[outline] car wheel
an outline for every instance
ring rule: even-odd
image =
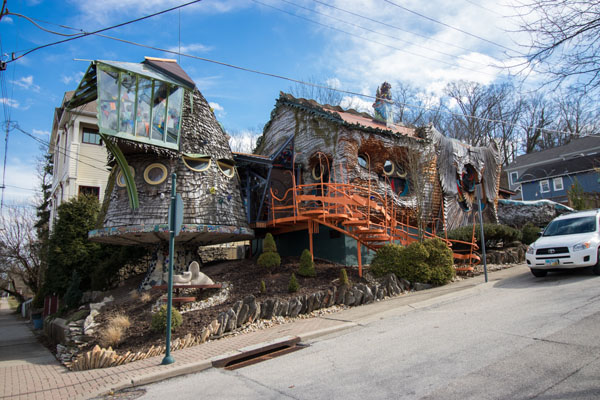
[[[592,268],[592,272],[596,275],[600,275],[600,248],[598,251],[597,263]]]
[[[531,269],[531,273],[536,277],[544,277],[547,275],[548,271],[540,269]]]

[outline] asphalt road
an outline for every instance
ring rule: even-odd
[[[305,349],[234,371],[215,369],[147,386],[146,399],[300,399],[600,399],[600,278],[586,271],[549,274],[547,278],[534,278],[525,267],[517,267],[504,279],[490,282],[434,299],[388,310],[378,315],[363,313],[353,321],[361,323],[356,328],[316,339]],[[334,318],[343,318],[345,313],[338,313]]]

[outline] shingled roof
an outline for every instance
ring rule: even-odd
[[[573,138],[568,144],[561,146],[533,153],[522,155],[517,158],[504,169],[509,170],[513,170],[532,165],[540,165],[556,161],[563,162],[565,158],[570,158],[579,155],[590,155],[590,153],[600,153],[600,135],[590,135],[578,138]]]
[[[523,183],[534,181],[541,179],[546,179],[593,170],[597,167],[600,167],[600,154],[594,154],[596,155],[580,156],[565,160],[558,160],[529,168],[522,173],[518,182]]]

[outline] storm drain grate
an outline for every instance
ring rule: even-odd
[[[280,341],[276,343],[245,351],[241,351],[240,353],[213,361],[213,367],[222,368],[229,370],[233,370],[264,361],[308,347],[308,345],[299,343],[300,339],[296,337],[285,341]]]

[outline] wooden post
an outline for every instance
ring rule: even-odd
[[[309,219],[308,222],[309,243],[309,250],[311,254],[311,256],[314,262],[313,243],[313,236],[312,238],[313,230],[313,221]]]

